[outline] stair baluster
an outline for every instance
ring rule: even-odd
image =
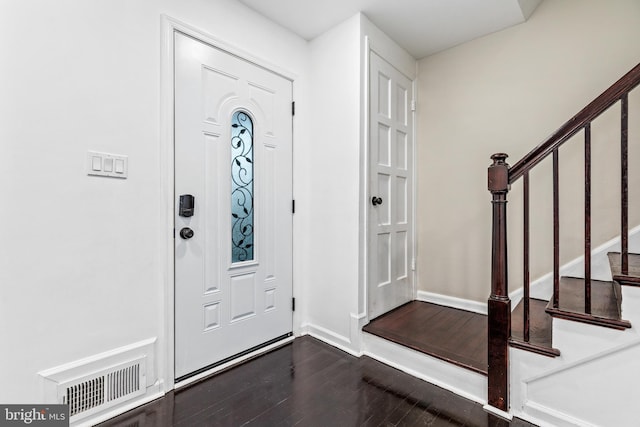
[[[591,126],[588,122],[584,128],[584,136],[585,140],[584,151],[584,177],[585,181],[584,208],[584,260],[585,292],[585,313],[591,314]]]
[[[560,265],[559,250],[559,155],[557,148],[553,150],[553,222],[553,308],[559,308],[559,288],[560,278],[559,269]]]
[[[621,275],[628,275],[629,270],[628,267],[628,92],[621,97]]]
[[[523,299],[524,303],[523,322],[523,339],[527,344],[530,340],[530,269],[529,271],[530,264],[529,247],[530,249],[529,218],[530,209],[529,211],[529,172],[527,171],[523,176],[523,229],[524,233],[523,238]]]

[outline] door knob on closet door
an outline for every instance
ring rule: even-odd
[[[383,202],[382,198],[374,196],[373,198],[372,196],[372,202],[373,206],[381,205]]]

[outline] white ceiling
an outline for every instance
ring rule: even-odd
[[[404,48],[417,59],[525,21],[542,0],[238,0],[275,22],[308,40],[312,39],[359,12],[363,12],[372,22]]]

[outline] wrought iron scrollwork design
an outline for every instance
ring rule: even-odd
[[[254,210],[253,205],[254,201],[253,186],[254,179],[253,162],[253,122],[246,112],[238,111],[232,115],[231,149],[232,159],[231,165],[232,197],[231,209],[232,221],[232,262],[240,262],[254,259]]]

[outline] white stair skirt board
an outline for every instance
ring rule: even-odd
[[[636,337],[633,341],[569,363],[559,360],[544,367],[531,357],[531,353],[514,349],[511,353],[513,364],[521,368],[516,378],[512,378],[512,411],[517,416],[543,426],[599,426],[610,425],[631,427],[637,425],[636,403],[640,397],[640,392],[637,388],[635,375],[640,368],[640,338]],[[538,371],[534,375],[524,378],[523,371]]]
[[[417,300],[420,301],[450,307],[481,314],[486,315],[488,311],[486,302],[481,302],[444,295],[425,291],[417,291]]]
[[[390,366],[461,396],[484,405],[487,403],[487,389],[488,385],[486,376],[405,347],[367,333],[363,333],[364,355],[368,356]]]
[[[582,427],[612,425],[624,427],[638,425],[636,403],[640,397],[640,391],[637,387],[637,374],[640,370],[640,331],[637,327],[640,323],[640,287],[622,286],[624,316],[634,327],[622,331],[561,319],[553,319],[553,345],[561,351],[561,357],[551,358],[514,348],[510,349],[511,412],[516,416],[541,426],[568,427]]]

